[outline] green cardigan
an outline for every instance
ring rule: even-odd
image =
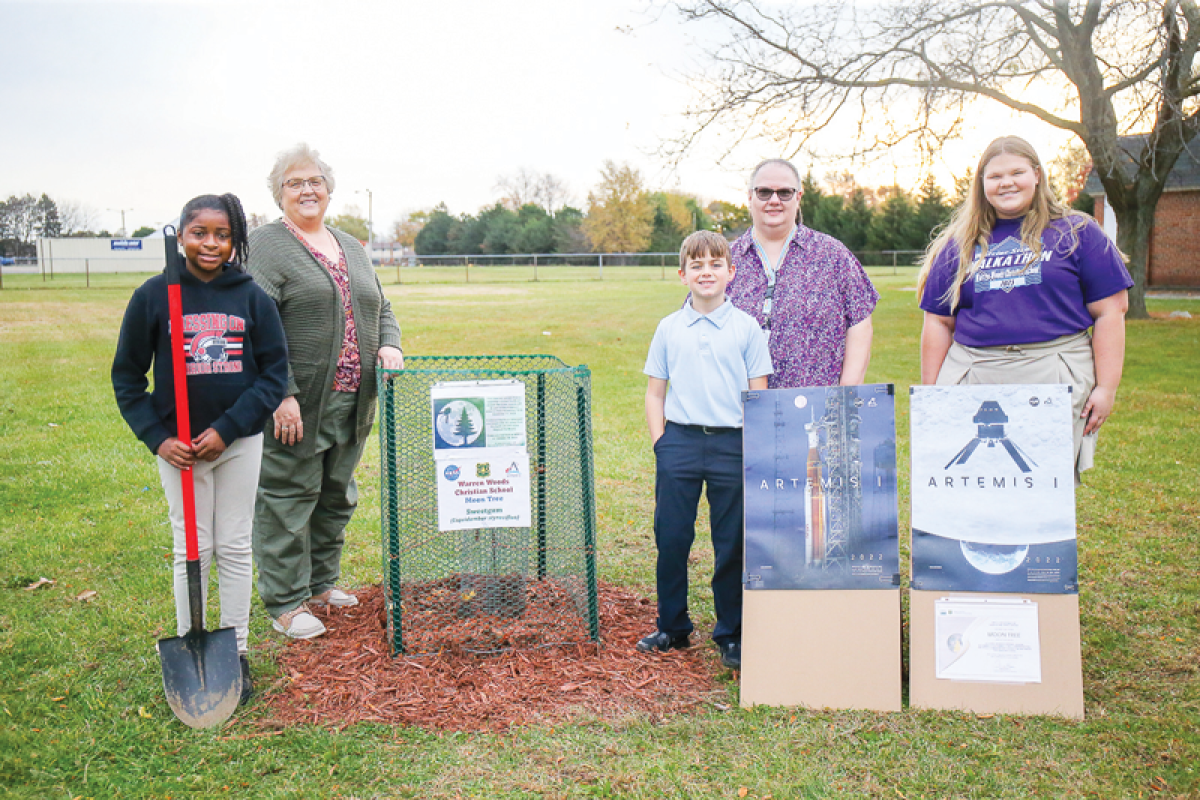
[[[278,306],[287,340],[289,365],[287,394],[299,402],[305,436],[292,450],[299,457],[309,457],[315,453],[316,436],[334,381],[334,374],[344,336],[345,318],[339,293],[333,278],[300,241],[279,220],[250,231],[247,270]],[[401,347],[401,331],[362,244],[346,233],[330,228],[346,257],[363,374],[358,396],[356,442],[369,435],[373,422],[377,386],[373,375],[380,346]],[[273,423],[268,420],[265,433],[273,438]]]

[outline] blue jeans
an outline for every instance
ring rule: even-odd
[[[654,526],[657,557],[658,630],[675,637],[690,634],[694,628],[688,613],[688,558],[695,536],[695,524],[701,490],[705,487],[711,515],[711,534],[715,558],[714,574],[711,583],[717,620],[711,637],[718,643],[740,642],[742,610],[743,534],[743,481],[741,429],[721,429],[708,433],[697,426],[686,426],[667,422],[664,434],[654,445],[657,464]]]

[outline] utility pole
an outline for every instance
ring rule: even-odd
[[[120,236],[123,237],[127,236],[127,231],[126,226],[125,215],[127,211],[132,211],[133,209],[129,209],[121,208],[117,209],[109,208],[108,211],[112,211],[119,212],[121,216],[121,223]]]
[[[359,191],[364,191],[368,196],[368,243],[369,247],[373,248],[373,196],[372,191],[368,188]]]

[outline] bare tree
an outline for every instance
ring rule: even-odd
[[[1146,317],[1144,290],[1154,211],[1172,167],[1197,133],[1200,80],[1195,56],[1200,40],[1200,8],[1195,0],[957,0],[858,4],[854,2],[806,3],[778,10],[747,0],[678,0],[676,6],[686,20],[718,20],[733,34],[709,53],[720,71],[691,113],[696,126],[675,144],[684,150],[711,127],[736,125],[742,131],[773,131],[776,142],[793,154],[837,117],[857,116],[859,153],[906,144],[930,152],[959,133],[970,106],[979,99],[992,101],[1075,134],[1086,147],[1117,218],[1119,247],[1128,255],[1135,286],[1130,294],[1130,317]],[[1032,88],[1050,89],[1057,102],[1041,103]],[[1131,140],[1120,137],[1133,131],[1146,134]]]
[[[92,230],[97,221],[98,213],[94,208],[82,202],[71,200],[58,200],[57,204],[62,236],[68,236]]]
[[[855,190],[859,188],[855,175],[849,171],[844,170],[837,173],[830,173],[825,176],[824,180],[829,189],[830,194],[849,199]]]
[[[495,189],[502,193],[501,202],[509,209],[515,211],[525,204],[536,202],[537,185],[538,177],[537,173],[525,167],[521,167],[515,174],[498,177]]]
[[[514,211],[527,204],[539,205],[552,215],[566,204],[569,198],[569,191],[565,183],[559,178],[549,173],[541,173],[522,166],[515,174],[502,176],[497,180],[496,189],[502,193],[501,204]]]
[[[1062,200],[1072,204],[1079,196],[1092,169],[1091,155],[1078,141],[1071,141],[1049,164],[1049,179],[1055,191]]]
[[[570,202],[570,192],[566,183],[556,176],[549,173],[545,173],[540,176],[537,187],[538,203],[552,215]]]

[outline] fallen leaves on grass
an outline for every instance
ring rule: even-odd
[[[38,580],[22,588],[26,591],[33,591],[46,586],[51,586],[55,585],[56,581],[41,576]]]
[[[76,595],[74,599],[81,602],[88,602],[94,599],[98,596],[98,592],[95,590],[86,590]]]
[[[283,676],[264,697],[273,717],[264,724],[307,723],[340,727],[358,722],[401,724],[444,730],[503,730],[513,725],[554,723],[582,716],[617,718],[634,712],[661,715],[688,710],[726,692],[715,681],[718,670],[714,651],[704,646],[655,654],[637,652],[633,645],[654,626],[654,604],[622,590],[601,583],[599,590],[601,641],[481,654],[448,650],[421,657],[391,657],[384,626],[384,599],[380,586],[358,592],[359,607],[313,609],[330,631],[318,640],[289,642],[280,659]]]

